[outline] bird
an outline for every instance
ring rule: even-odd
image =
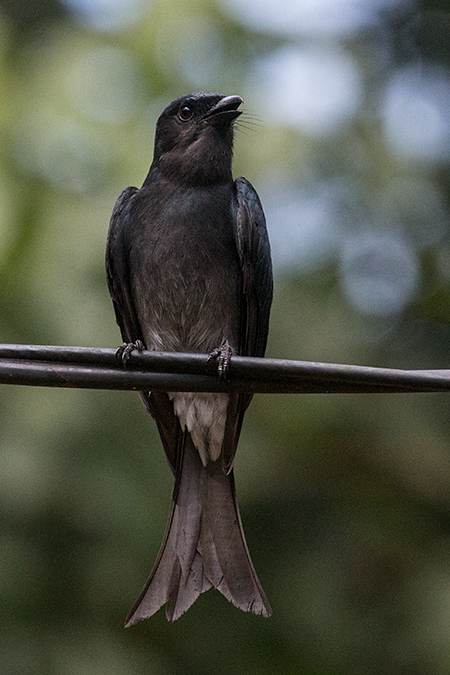
[[[233,355],[265,356],[273,289],[271,253],[264,213],[259,197],[250,182],[243,178],[232,179],[234,124],[241,113],[242,97],[201,91],[179,97],[165,108],[156,122],[153,161],[141,188],[127,187],[115,202],[108,231],[106,257],[107,283],[124,343],[119,352],[125,362],[133,349],[204,353],[217,360],[217,377],[225,377]],[[203,592],[214,586],[237,608],[269,617],[272,611],[251,560],[236,499],[233,462],[245,412],[253,395],[246,393],[184,393],[144,391],[139,394],[145,407],[155,420],[174,480],[171,508],[164,538],[151,574],[124,624],[128,627],[152,615],[164,605],[168,621],[177,620]]]

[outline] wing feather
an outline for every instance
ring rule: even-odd
[[[133,342],[139,339],[143,341],[142,334],[133,304],[130,290],[126,235],[127,231],[127,223],[130,216],[130,207],[133,197],[139,190],[135,187],[128,187],[120,195],[115,204],[110,221],[107,239],[106,256],[106,265],[107,281],[115,312],[117,324],[119,324],[124,342]]]
[[[241,307],[239,355],[264,357],[268,334],[270,309],[273,295],[273,279],[270,246],[264,213],[258,195],[249,181],[242,177],[235,180],[235,196],[234,213],[235,235],[241,270]],[[228,473],[231,469],[244,414],[252,398],[252,394],[240,394],[230,396],[222,459],[224,468]]]
[[[117,200],[111,216],[107,240],[106,257],[106,269],[108,286],[113,302],[117,323],[120,328],[123,340],[128,343],[140,340],[145,343],[134,305],[130,288],[128,257],[127,227],[133,197],[139,190],[135,187],[128,187],[121,194]],[[155,418],[169,464],[175,474],[182,439],[182,432],[178,419],[173,411],[173,405],[166,393],[160,392],[140,392],[141,400],[148,411]]]

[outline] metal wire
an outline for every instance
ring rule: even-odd
[[[405,370],[287,360],[232,356],[226,379],[217,377],[217,363],[207,355],[164,352],[133,352],[125,368],[113,349],[2,344],[0,348],[0,383],[73,388],[180,391],[272,393],[401,393],[450,391],[450,370]]]

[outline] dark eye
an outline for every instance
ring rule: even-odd
[[[180,110],[179,112],[179,116],[182,121],[186,121],[190,119],[192,117],[193,113],[193,109],[188,105],[183,105]]]

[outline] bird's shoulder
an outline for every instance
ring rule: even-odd
[[[242,278],[242,288],[246,313],[243,330],[242,347],[242,353],[249,355],[262,356],[266,346],[269,316],[273,293],[273,279],[270,246],[264,213],[258,194],[249,181],[241,177],[235,180],[235,205],[234,222],[236,243],[240,262]]]
[[[111,262],[111,256],[112,252],[119,243],[122,238],[123,228],[132,198],[138,193],[138,188],[131,186],[123,190],[117,199],[114,206],[110,220],[107,238],[106,257],[107,269]]]
[[[130,204],[133,197],[139,192],[138,188],[133,186],[129,186],[123,190],[117,199],[114,206],[112,214],[110,220],[110,233],[119,222],[125,211]]]
[[[263,265],[266,269],[266,274],[271,278],[272,273],[270,247],[265,217],[259,196],[250,182],[242,177],[235,179],[235,211],[234,218],[238,251],[243,265],[248,266]]]
[[[238,200],[240,204],[241,203],[246,202],[251,209],[255,209],[261,212],[262,217],[264,218],[263,210],[258,194],[253,186],[250,181],[243,177],[237,177],[234,182]]]
[[[129,218],[129,210],[132,199],[138,193],[138,188],[131,186],[122,191],[115,204],[110,220],[107,238],[107,242],[105,259],[107,282],[114,307],[117,322],[121,329],[124,339],[130,341],[138,338],[130,336],[132,332],[128,325],[136,324],[134,317],[130,318],[134,311],[129,308],[127,286],[128,273],[127,256],[126,225]]]

